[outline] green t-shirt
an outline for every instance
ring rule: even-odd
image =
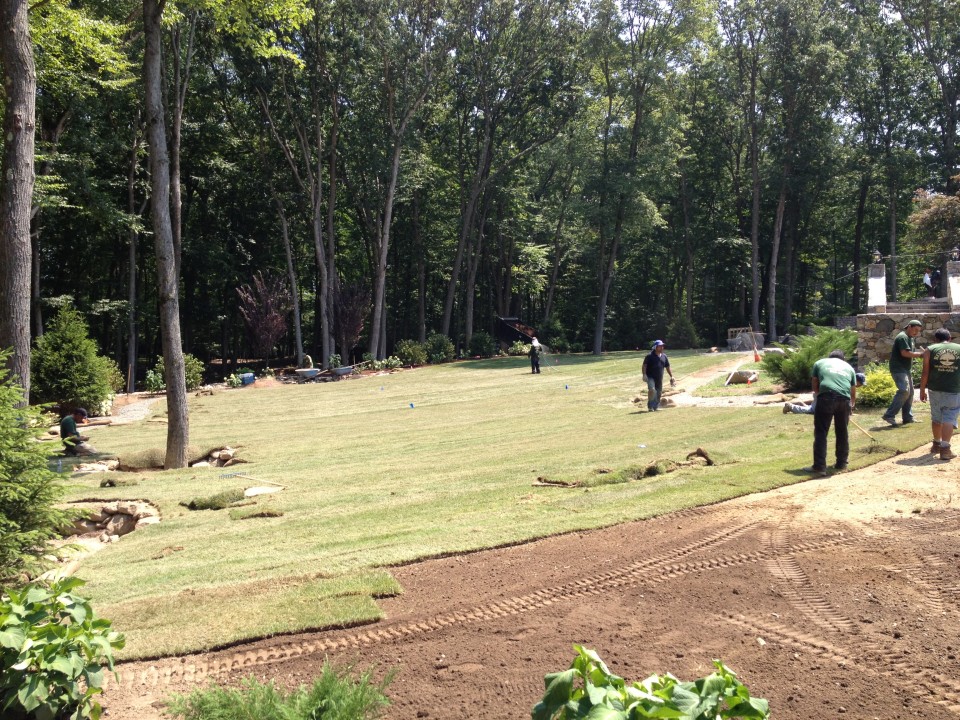
[[[812,370],[812,377],[818,378],[819,382],[818,395],[827,392],[832,392],[850,399],[851,393],[851,387],[856,383],[855,370],[846,362],[837,358],[823,358],[814,364]]]
[[[930,356],[929,372],[927,382],[927,389],[941,392],[954,393],[960,393],[960,344],[949,342],[933,344],[929,346]]]
[[[60,434],[61,438],[65,443],[69,438],[74,438],[72,444],[76,444],[76,438],[79,434],[76,422],[72,415],[68,415],[63,418],[60,423]]]
[[[896,336],[889,361],[889,369],[891,373],[910,373],[912,366],[912,358],[906,358],[901,355],[901,350],[915,351],[915,339],[911,337],[903,330]]]

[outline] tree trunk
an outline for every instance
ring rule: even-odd
[[[863,232],[868,194],[871,182],[871,176],[869,170],[863,174],[861,179],[856,216],[853,256],[854,271],[852,293],[852,305],[854,312],[858,313],[861,306],[861,281],[860,276]]]
[[[128,330],[127,353],[127,392],[131,393],[135,391],[137,348],[137,329],[136,318],[137,296],[137,248],[139,233],[135,228],[131,227],[128,234]],[[140,139],[140,113],[137,112],[134,128],[127,182],[128,213],[132,217],[136,211],[136,175],[138,164],[138,154]]]
[[[418,300],[417,315],[418,341],[423,344],[426,339],[426,263],[420,224],[420,199],[419,192],[414,191],[412,212],[414,249],[417,261]]]
[[[402,145],[402,134],[395,134],[393,148],[389,181],[385,195],[380,236],[378,242],[375,272],[373,315],[371,326],[374,330],[371,335],[370,353],[374,359],[380,360],[385,358],[385,349],[381,340],[381,333],[376,331],[385,320],[385,286],[393,208],[399,173]]]
[[[303,349],[298,281],[294,265],[294,260],[289,235],[289,229],[287,220],[281,200],[274,194],[274,201],[276,206],[281,227],[281,238],[284,247],[293,316],[296,360],[297,368],[303,367]]]
[[[167,145],[162,94],[162,66],[161,17],[164,0],[143,0],[145,50],[144,55],[144,83],[147,138],[150,155],[151,185],[151,210],[157,266],[160,326],[167,392],[168,431],[164,467],[168,469],[185,467],[187,463],[187,449],[189,437],[189,418],[186,392],[184,358],[181,345],[178,286],[173,234],[170,211],[170,163]]]
[[[173,33],[174,96],[175,100],[172,116],[170,138],[170,165],[171,219],[176,275],[179,282],[181,265],[182,245],[182,202],[181,167],[182,124],[193,56],[193,44],[198,15],[196,11],[189,14],[186,56],[181,58],[181,42],[179,26],[175,27]]]
[[[888,205],[889,225],[890,269],[890,299],[894,302],[898,302],[897,249],[897,192],[896,187],[891,184],[889,191]]]
[[[778,338],[776,319],[776,296],[779,255],[785,209],[786,197],[791,170],[789,163],[784,169],[776,212],[769,265],[767,275],[767,313],[768,329],[767,342],[776,342]]]
[[[34,176],[36,74],[28,22],[28,2],[24,0],[3,0],[0,4],[0,75],[3,79],[3,95],[5,99],[2,146],[3,154],[0,163],[0,309],[0,349],[13,348],[7,364],[15,381],[23,388],[25,402],[29,401],[30,373],[31,240],[30,224]]]

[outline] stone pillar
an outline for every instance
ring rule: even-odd
[[[887,304],[886,292],[885,265],[882,263],[873,263],[868,266],[868,286],[867,313],[884,312]]]
[[[949,306],[952,312],[957,311],[960,304],[960,261],[948,261],[946,264],[946,280],[947,298]]]

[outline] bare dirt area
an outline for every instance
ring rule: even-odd
[[[121,665],[121,682],[108,684],[103,701],[112,718],[161,718],[163,697],[214,680],[230,683],[251,675],[290,687],[311,680],[325,660],[398,673],[388,689],[392,702],[387,718],[490,719],[525,718],[542,693],[544,674],[567,667],[574,642],[596,649],[616,673],[635,681],[655,672],[670,672],[686,680],[709,673],[715,657],[732,667],[754,694],[768,698],[776,718],[832,719],[957,718],[960,708],[960,465],[935,459],[922,448],[871,467],[694,510],[601,530],[564,535],[518,546],[429,561],[393,569],[406,594],[382,601],[388,619],[370,626],[269,639],[209,654]]]
[[[200,655],[120,665],[121,682],[109,681],[102,701],[110,717],[134,720],[163,718],[163,700],[173,692],[187,692],[212,680],[233,684],[250,675],[291,687],[311,681],[326,660],[383,674],[394,671],[387,719],[502,720],[527,718],[543,691],[543,675],[569,666],[574,642],[597,650],[613,671],[632,681],[665,671],[687,680],[709,674],[714,658],[722,659],[756,695],[768,698],[774,717],[810,720],[926,718],[960,718],[960,461],[942,462],[922,448],[864,469],[641,522],[553,537],[517,546],[428,561],[392,569],[405,594],[381,601],[387,619],[369,626],[273,638]],[[688,391],[718,375],[715,367],[681,381],[679,403],[699,404]],[[746,405],[770,400],[742,397],[735,402]]]

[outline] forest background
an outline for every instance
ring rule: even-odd
[[[497,315],[522,318],[555,350],[594,352],[637,347],[658,336],[680,344],[721,344],[729,326],[752,325],[771,336],[863,310],[863,272],[875,248],[887,258],[892,298],[918,296],[923,265],[940,265],[960,239],[957,133],[960,91],[960,4],[955,0],[721,0],[537,0],[246,0],[4,2],[0,43],[4,83],[4,165],[0,227],[0,346],[13,346],[11,365],[29,385],[19,332],[36,339],[58,306],[81,310],[103,352],[114,358],[132,383],[170,346],[204,360],[235,361],[257,355],[241,316],[238,289],[255,290],[257,277],[282,288],[287,331],[270,353],[299,362],[307,351],[324,367],[335,352],[346,362],[389,355],[399,341],[441,332],[466,353],[476,333],[493,333]],[[28,231],[10,221],[15,187],[32,180]],[[35,100],[35,145],[24,151],[29,119],[20,104]]]

